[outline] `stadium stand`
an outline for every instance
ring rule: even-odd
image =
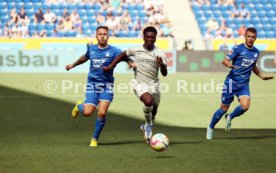
[[[237,38],[244,35],[239,33],[239,29],[244,25],[246,27],[255,27],[258,31],[258,38],[276,38],[276,12],[276,0],[190,0],[191,6],[196,18],[200,30],[203,37],[209,34],[213,38]]]
[[[110,35],[118,37],[135,37],[140,36],[142,27],[149,25],[154,25],[158,29],[160,37],[168,37],[172,36],[169,26],[169,22],[166,17],[163,11],[163,6],[154,2],[153,0],[128,0],[124,1],[114,0],[15,0],[11,2],[10,0],[0,0],[0,21],[1,27],[0,32],[0,36],[11,37],[51,37],[55,36],[62,37],[93,36],[95,35],[95,29],[100,25],[107,25],[110,29]],[[24,29],[25,34],[22,34],[22,29]],[[23,26],[27,26],[27,31]]]

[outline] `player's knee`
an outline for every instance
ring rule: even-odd
[[[83,114],[83,116],[87,117],[91,115],[93,112],[93,110],[84,110],[82,114]]]
[[[154,106],[153,105],[153,100],[151,99],[147,99],[143,100],[144,105],[148,107]]]
[[[99,111],[98,113],[98,117],[103,118],[101,119],[105,118],[106,114],[106,111]]]
[[[249,109],[250,105],[251,104],[241,104],[243,110],[246,111]]]

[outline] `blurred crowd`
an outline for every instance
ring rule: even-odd
[[[211,18],[207,20],[205,24],[207,29],[207,31],[204,36],[205,39],[216,38],[233,38],[234,36],[234,32],[232,27],[228,24],[226,19],[221,15],[218,19],[217,17],[211,16]],[[217,6],[221,6],[230,7],[228,13],[229,11],[229,16],[231,20],[238,19],[246,19],[244,18],[250,19],[250,12],[245,6],[245,4],[241,4],[238,6],[235,0],[215,0]],[[212,0],[191,0],[191,4],[197,6],[201,6],[205,5],[210,6]],[[239,38],[244,36],[245,28],[244,24],[241,24],[238,29],[238,34]]]
[[[1,36],[12,37],[52,37],[67,36],[63,34],[69,32],[75,37],[93,36],[96,32],[91,30],[90,26],[95,25],[97,26],[102,25],[107,25],[110,29],[110,35],[120,37],[122,32],[134,32],[134,37],[140,35],[141,30],[148,25],[152,25],[156,27],[158,31],[158,35],[161,37],[173,37],[171,29],[171,25],[164,11],[162,0],[83,0],[45,0],[45,4],[49,5],[49,8],[40,8],[31,16],[25,12],[24,6],[21,7],[19,11],[15,8],[9,11],[9,20],[5,23],[1,23],[1,28],[0,32]],[[50,8],[52,5],[59,5],[61,4],[69,4],[74,5],[81,4],[84,6],[93,6],[95,5],[100,8],[90,16],[84,16],[80,15],[80,11],[77,9],[70,10],[66,8],[62,9],[62,13],[56,14],[55,11]],[[134,7],[142,4],[142,12],[144,11],[144,15],[137,15],[142,13],[136,9],[135,8],[132,12],[129,7],[133,6]],[[39,25],[43,29],[37,29]],[[90,23],[94,21],[96,23]]]

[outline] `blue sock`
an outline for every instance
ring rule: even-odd
[[[83,104],[79,104],[78,107],[79,112],[82,113],[83,113],[84,107],[84,105]]]
[[[97,117],[96,121],[95,126],[94,136],[92,136],[96,139],[98,139],[102,130],[104,127],[106,120],[106,118],[102,119],[98,117]]]
[[[209,126],[211,129],[215,129],[214,128],[217,123],[226,112],[227,111],[222,110],[224,109],[219,108],[214,114],[210,124]]]
[[[230,113],[230,116],[229,114],[231,120],[236,117],[240,116],[241,115],[245,112],[247,111],[243,109],[241,105],[240,105],[236,107],[232,113]]]

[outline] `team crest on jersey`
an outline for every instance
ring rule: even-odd
[[[254,56],[256,59],[258,56],[258,54],[256,52]]]
[[[107,51],[105,54],[106,57],[109,57],[110,55],[109,51],[108,53]]]
[[[244,59],[243,58],[241,66],[245,67],[249,67],[251,65],[255,62],[254,60]]]
[[[100,68],[102,65],[106,60],[102,59],[94,59],[92,60],[93,68]]]

